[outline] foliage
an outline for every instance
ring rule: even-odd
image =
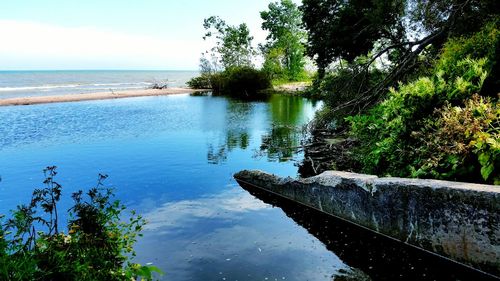
[[[309,32],[308,37],[307,53],[310,57],[315,58],[317,64],[320,69],[324,69],[336,59],[340,58],[352,62],[358,55],[367,55],[373,48],[376,41],[382,38],[390,38],[389,34],[394,34],[394,38],[401,37],[402,31],[398,26],[399,21],[404,9],[404,4],[402,0],[380,1],[376,0],[366,1],[353,0],[349,1],[325,0],[304,0],[301,8],[303,12],[303,21],[306,28]]]
[[[81,190],[73,194],[74,205],[69,211],[71,216],[68,223],[67,234],[59,231],[57,206],[62,194],[62,187],[53,179],[56,175],[56,167],[52,166],[44,170],[46,178],[44,182],[45,188],[34,190],[30,205],[20,205],[12,214],[12,218],[0,223],[0,280],[133,280],[140,278],[148,280],[152,279],[153,272],[162,273],[155,267],[136,264],[129,261],[130,257],[134,256],[133,246],[145,222],[142,217],[132,213],[127,222],[119,221],[125,207],[118,201],[113,201],[113,190],[103,187],[103,181],[107,176],[99,175],[98,184],[84,195]]]
[[[487,99],[473,95],[481,92],[482,86],[492,67],[492,63],[495,59],[495,49],[500,38],[496,27],[490,25],[469,38],[450,39],[443,49],[432,75],[420,78],[410,83],[399,85],[398,89],[392,89],[386,99],[378,105],[371,109],[369,113],[350,117],[352,134],[360,140],[358,151],[365,172],[384,175],[403,176],[431,177],[447,179],[494,182],[498,181],[498,132],[499,128],[497,98]]]
[[[269,31],[266,44],[262,48],[264,54],[265,60],[263,68],[273,79],[285,79],[291,81],[297,81],[302,79],[305,75],[304,67],[305,63],[304,56],[305,49],[304,42],[307,36],[305,31],[302,28],[302,14],[295,3],[290,0],[282,0],[279,2],[273,2],[268,5],[268,10],[260,12],[263,21],[261,29]]]
[[[233,67],[212,77],[213,82],[212,87],[213,93],[216,94],[226,95],[243,99],[256,99],[263,97],[263,90],[267,89],[272,85],[267,75],[262,71],[249,67]]]
[[[494,63],[498,60],[495,53],[500,41],[500,30],[498,27],[500,23],[500,20],[496,20],[487,24],[478,32],[469,37],[462,36],[450,39],[445,43],[436,66],[439,69],[445,74],[450,77],[456,76],[455,69],[456,62],[463,58],[468,56],[474,58],[488,58],[486,69],[490,69]]]
[[[237,26],[228,25],[225,21],[220,18],[215,16],[210,17],[205,19],[203,25],[206,31],[206,33],[203,38],[206,39],[213,37],[215,38],[215,46],[210,50],[211,63],[208,58],[202,56],[201,65],[207,65],[212,64],[211,68],[214,68],[216,72],[221,64],[223,68],[248,66],[252,66],[252,58],[255,53],[251,43],[253,39],[245,22]]]
[[[379,105],[375,107],[367,114],[348,118],[352,123],[352,132],[362,141],[363,161],[366,172],[380,174],[390,174],[396,176],[408,176],[411,168],[408,164],[414,151],[414,141],[411,136],[412,132],[423,126],[424,119],[431,115],[436,107],[440,108],[446,101],[457,103],[461,100],[469,97],[480,89],[486,75],[484,68],[485,60],[476,60],[466,59],[459,62],[462,69],[462,74],[451,80],[444,80],[440,71],[434,77],[423,77],[411,83],[403,85],[397,90],[392,89],[388,98]]]
[[[185,83],[191,88],[194,89],[208,89],[212,88],[211,80],[211,76],[208,74],[202,74],[202,75],[195,77],[194,77]]]
[[[341,121],[343,116],[351,114],[353,112],[357,112],[361,111],[361,108],[367,104],[361,102],[364,97],[362,93],[380,81],[385,73],[377,68],[373,68],[364,73],[365,70],[359,63],[355,62],[351,64],[346,63],[330,72],[316,85],[315,92],[323,98],[328,108],[333,112],[334,116],[341,117],[336,120]],[[351,103],[354,99],[357,103]]]
[[[356,107],[363,109],[383,99],[390,87],[397,87],[399,82],[407,83],[422,75],[429,76],[440,50],[448,39],[453,37],[468,36],[480,30],[488,22],[499,18],[500,8],[496,0],[439,0],[435,1],[423,0],[392,0],[388,1],[374,0],[365,1],[353,0],[346,1],[330,0],[305,0],[302,7],[304,24],[308,32],[307,54],[315,60],[318,66],[318,79],[322,80],[329,68],[337,69],[343,60],[356,65],[360,70],[350,79],[345,79],[341,88],[357,89],[348,103],[361,103]],[[358,82],[371,80],[369,71],[376,67],[384,73],[376,83]],[[367,60],[358,60],[364,56]],[[369,83],[371,87],[363,87]]]
[[[484,98],[476,94],[471,98],[466,100],[463,107],[447,104],[436,112],[437,120],[427,120],[423,128],[412,135],[425,145],[419,147],[418,155],[425,156],[419,167],[415,167],[412,176],[421,177],[446,178],[462,178],[470,180],[472,175],[476,181],[484,181],[500,184],[500,107],[497,102],[493,102],[489,97]]]

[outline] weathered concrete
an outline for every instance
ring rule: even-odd
[[[328,171],[314,177],[302,179],[282,178],[259,171],[242,171],[234,175],[237,181],[253,185],[354,223],[403,242],[432,252],[500,277],[500,186],[495,186],[432,180],[392,178],[380,178],[373,176],[344,172]]]

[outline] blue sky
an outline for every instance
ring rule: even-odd
[[[193,70],[198,68],[198,60],[201,52],[209,47],[202,39],[203,31],[202,23],[204,18],[216,14],[231,24],[246,22],[255,38],[255,44],[264,41],[266,34],[260,28],[261,21],[259,11],[265,10],[271,0],[78,0],[13,0],[0,3],[0,70],[23,69],[178,69]]]

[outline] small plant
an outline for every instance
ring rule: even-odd
[[[44,169],[45,177],[44,188],[34,190],[30,204],[18,206],[16,210],[12,212],[12,217],[4,222],[0,221],[0,280],[135,280],[139,278],[143,280],[152,280],[154,272],[162,274],[160,270],[153,266],[143,266],[129,261],[135,255],[133,246],[146,221],[141,217],[133,212],[127,222],[121,221],[121,214],[127,208],[118,201],[113,199],[113,190],[105,187],[102,182],[108,177],[100,174],[97,185],[86,193],[79,191],[73,194],[74,205],[69,211],[70,217],[67,227],[67,233],[60,230],[57,205],[62,195],[62,187],[54,179],[57,174],[55,165]]]

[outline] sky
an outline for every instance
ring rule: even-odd
[[[0,70],[102,69],[189,70],[197,70],[201,53],[210,47],[202,38],[204,31],[202,24],[204,18],[214,15],[219,16],[229,24],[234,25],[244,22],[248,25],[254,38],[254,44],[264,41],[267,33],[261,30],[261,21],[259,12],[265,10],[271,0],[42,0],[0,0]]]

